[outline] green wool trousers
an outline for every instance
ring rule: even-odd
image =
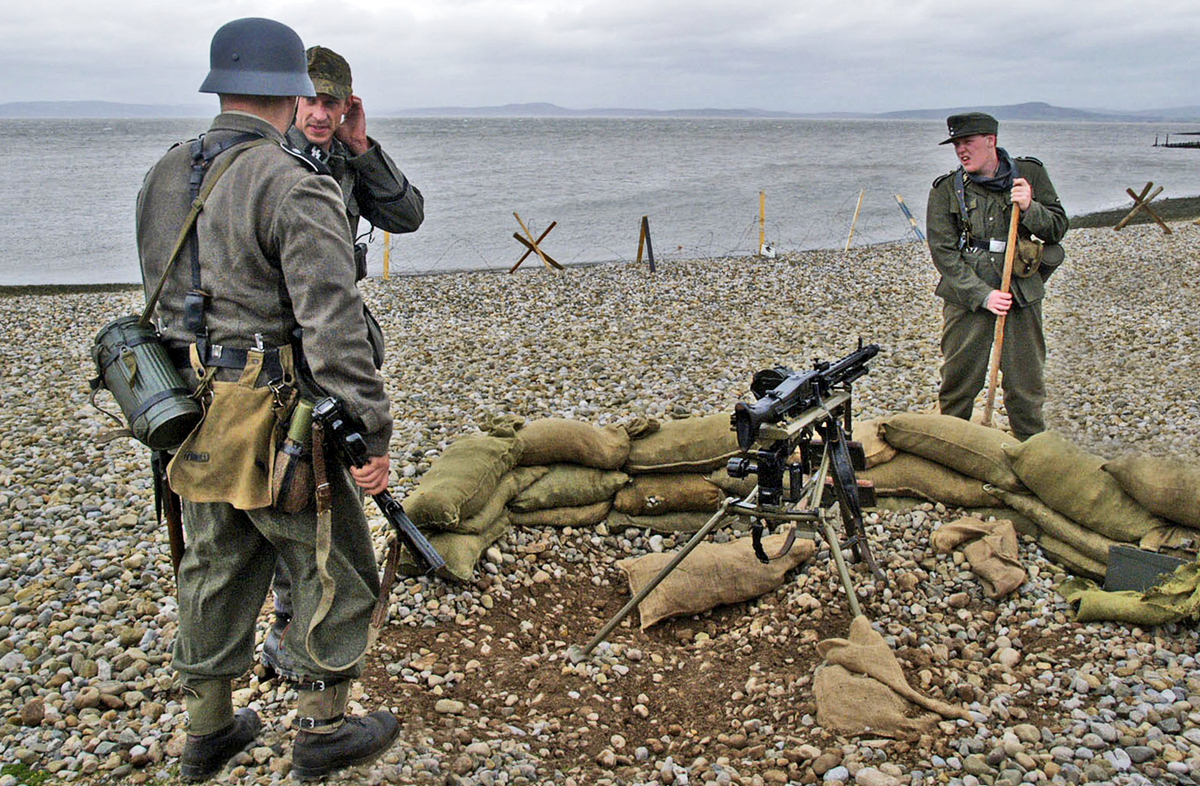
[[[1044,371],[1046,348],[1042,325],[1041,301],[1022,307],[1013,307],[1006,318],[1000,367],[1005,406],[1011,430],[1018,439],[1024,440],[1045,430],[1042,410],[1045,399]],[[977,394],[986,386],[995,329],[996,316],[985,309],[971,310],[946,302],[943,308],[944,323],[941,344],[943,358],[939,399],[940,413],[970,420]]]
[[[292,579],[293,619],[281,642],[304,677],[316,680],[338,680],[357,677],[368,642],[368,623],[380,589],[375,555],[361,500],[346,469],[331,464],[328,469],[332,493],[332,538],[326,568],[333,581],[332,604],[309,636],[310,624],[321,603],[323,592],[317,562],[317,518],[314,507],[293,516],[266,508],[244,511],[223,503],[195,503],[184,499],[182,515],[187,544],[178,574],[179,628],[172,658],[185,686],[240,676],[253,666],[256,621],[270,586],[277,559],[283,560]]]

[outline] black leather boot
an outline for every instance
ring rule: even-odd
[[[286,680],[297,681],[301,679],[297,666],[282,646],[281,641],[291,621],[291,615],[281,612],[276,612],[274,621],[263,644],[261,658],[263,664],[269,672],[268,680],[271,672]]]
[[[346,718],[343,714],[349,697],[349,682],[343,682],[320,691],[300,690],[297,723],[300,728],[293,747],[293,776],[300,780],[316,780],[344,768],[370,763],[387,751],[399,736],[400,724],[394,715],[386,711],[378,711],[363,717]]]
[[[236,712],[233,723],[221,730],[203,735],[188,735],[181,757],[180,776],[182,780],[192,782],[207,780],[218,773],[229,760],[255,739],[261,727],[261,722],[254,710],[242,709]]]

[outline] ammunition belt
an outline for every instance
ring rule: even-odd
[[[245,367],[249,350],[213,344],[210,348],[209,357],[205,363],[206,367],[212,367],[239,370]],[[284,377],[277,346],[263,349],[264,356],[260,379],[276,380]],[[188,345],[181,347],[169,347],[168,353],[175,366],[182,369],[191,368],[190,353]]]

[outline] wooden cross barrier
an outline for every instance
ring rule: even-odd
[[[1148,213],[1166,234],[1172,234],[1170,227],[1150,208],[1149,203],[1161,193],[1164,188],[1160,185],[1151,194],[1150,190],[1154,186],[1153,182],[1147,182],[1140,194],[1135,194],[1131,188],[1126,189],[1127,194],[1134,200],[1134,206],[1124,218],[1114,227],[1114,231],[1120,231],[1140,210]]]
[[[525,252],[509,271],[511,273],[515,272],[526,258],[532,253],[536,253],[547,268],[562,270],[563,266],[541,249],[539,244],[546,238],[552,229],[556,226],[557,222],[553,221],[541,235],[535,240],[525,223],[515,210],[513,214],[526,236],[513,232],[513,238],[527,248]]]
[[[650,272],[656,272],[655,262],[653,252],[648,220],[648,216],[643,216],[641,220],[641,225],[637,256],[637,263],[640,264],[643,256],[643,249],[647,252]]]

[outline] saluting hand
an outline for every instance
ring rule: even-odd
[[[350,471],[355,483],[367,493],[373,495],[381,493],[387,489],[390,473],[390,459],[388,455],[370,457],[362,467],[352,467]]]
[[[1022,178],[1014,178],[1011,194],[1011,201],[1019,207],[1022,212],[1027,211],[1032,201],[1032,189],[1028,181]]]
[[[347,146],[354,155],[360,155],[366,152],[369,147],[369,142],[366,131],[366,121],[362,101],[357,95],[351,95],[347,100],[347,106],[345,110],[342,123],[335,133],[336,137]]]

